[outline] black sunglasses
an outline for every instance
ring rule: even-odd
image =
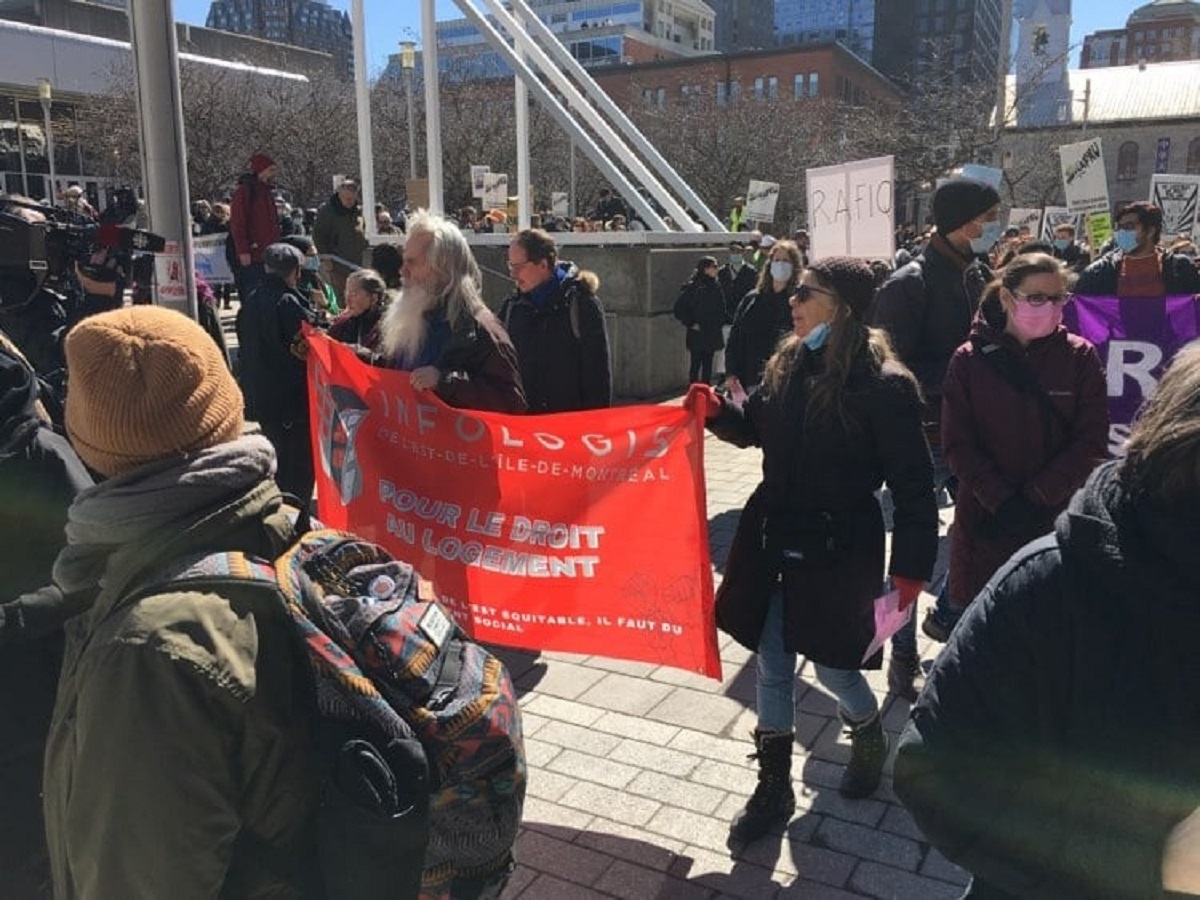
[[[826,289],[805,284],[798,284],[794,290],[792,296],[799,302],[805,302],[811,298],[814,293],[821,293],[830,296],[835,296],[834,292]]]

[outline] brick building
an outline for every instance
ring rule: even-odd
[[[641,65],[599,70],[592,73],[599,85],[619,104],[627,108],[639,102],[661,106],[691,97],[710,97],[719,105],[740,100],[801,99],[838,99],[860,105],[874,101],[899,101],[902,95],[893,83],[840,44],[831,42],[812,46],[755,51],[714,57],[667,60]]]

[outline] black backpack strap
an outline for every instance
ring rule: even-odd
[[[1021,394],[1032,397],[1067,431],[1070,432],[1071,422],[1066,415],[1051,399],[1035,373],[1009,349],[1000,344],[977,337],[972,337],[971,342],[985,363],[1007,383]]]

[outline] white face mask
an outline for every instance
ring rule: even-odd
[[[778,282],[786,282],[790,280],[794,271],[794,266],[790,261],[782,260],[778,260],[770,262],[770,272],[772,279]]]

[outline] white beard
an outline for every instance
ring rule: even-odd
[[[401,357],[408,360],[416,359],[423,346],[427,332],[425,313],[435,305],[437,298],[420,285],[413,284],[404,286],[388,306],[380,325],[381,343],[385,356],[394,360]]]

